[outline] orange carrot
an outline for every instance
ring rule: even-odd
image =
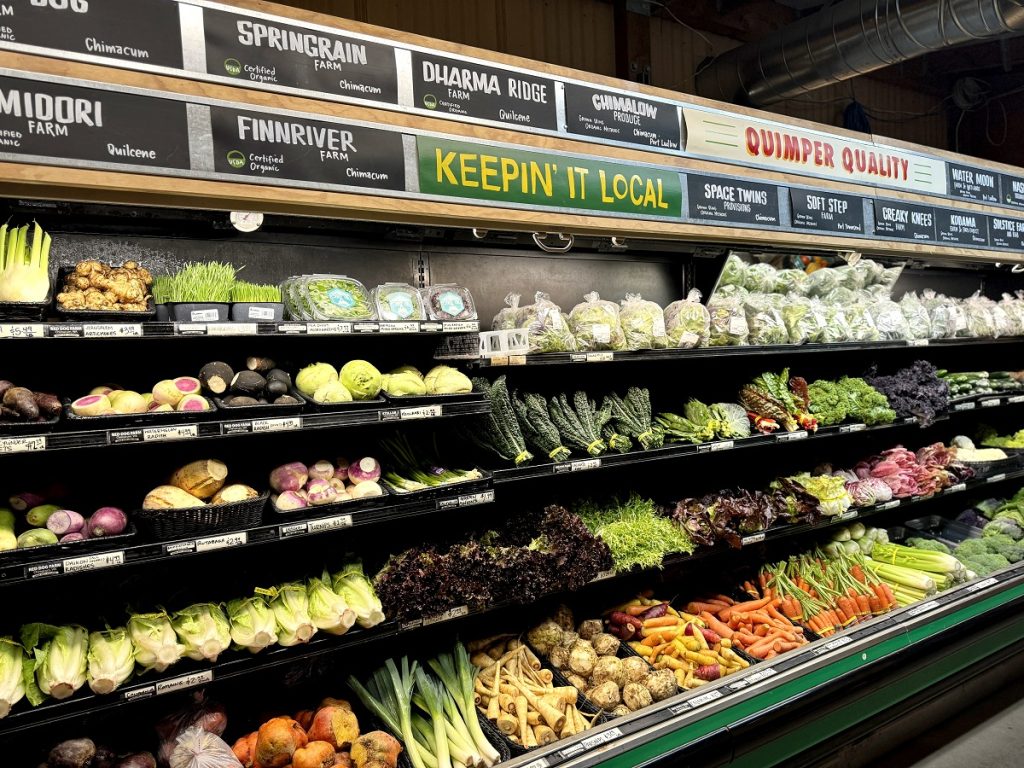
[[[724,620],[728,620],[729,616],[734,612],[742,613],[760,609],[769,603],[772,599],[767,597],[757,600],[749,601],[742,603],[737,603],[720,612],[720,617]]]
[[[643,620],[643,629],[670,627],[677,625],[680,620],[676,617],[670,615],[653,618]]]
[[[726,595],[717,594],[712,596],[712,600],[723,603],[727,605],[734,605],[736,601]]]
[[[718,619],[710,612],[704,611],[699,614],[700,618],[704,620],[708,628],[723,637],[732,638],[734,631],[729,626]]]
[[[648,610],[650,606],[642,605],[630,605],[626,606],[623,612],[631,616],[638,616]]]
[[[686,606],[686,612],[694,615],[698,615],[705,611],[716,614],[723,610],[726,606],[720,604],[704,601],[691,601]]]

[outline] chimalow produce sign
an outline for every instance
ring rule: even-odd
[[[957,163],[867,139],[857,139],[734,113],[727,107],[700,107],[621,88],[597,86],[592,83],[394,41],[208,0],[1,0],[0,5],[0,48],[172,75],[275,92],[358,104],[594,143],[640,148],[653,153],[696,156],[724,163],[1007,206],[1024,208],[1024,177]]]

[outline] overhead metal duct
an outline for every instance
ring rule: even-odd
[[[1024,0],[841,0],[758,41],[740,46],[722,55],[697,76],[697,91],[701,96],[759,106],[770,104],[944,48],[1024,32]]]

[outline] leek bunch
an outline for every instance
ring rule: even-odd
[[[42,302],[46,300],[50,290],[48,269],[51,238],[38,223],[34,223],[31,249],[28,244],[28,225],[10,229],[6,223],[0,229],[0,300],[12,302]]]

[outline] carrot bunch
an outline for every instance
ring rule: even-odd
[[[608,623],[613,626],[615,622],[633,627],[629,644],[631,648],[646,659],[656,669],[672,669],[679,687],[689,690],[748,667],[749,663],[733,651],[731,640],[708,628],[706,622],[691,612],[679,612],[668,603],[639,597],[608,614]]]
[[[754,658],[766,660],[807,643],[803,627],[793,623],[780,609],[783,599],[769,592],[752,600],[739,603],[724,595],[716,595],[705,600],[690,602],[685,610],[698,614],[708,627]]]
[[[821,636],[830,636],[843,629],[889,611],[897,606],[890,587],[863,567],[860,556],[843,555],[829,560],[818,551],[791,558],[785,562],[765,566],[759,573],[756,586],[749,581],[744,584],[744,590],[754,598],[769,596],[779,599],[782,613],[790,620],[805,626]]]

